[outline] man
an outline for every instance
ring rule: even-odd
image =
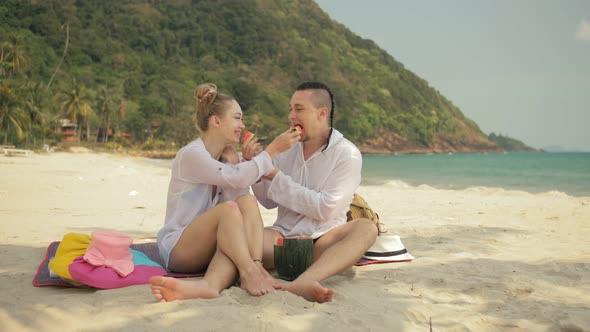
[[[332,301],[335,290],[323,287],[320,282],[354,265],[361,256],[376,241],[377,229],[373,222],[367,219],[357,219],[346,223],[346,213],[361,179],[362,156],[354,144],[344,138],[340,132],[332,128],[334,105],[332,92],[324,84],[316,82],[307,82],[300,85],[292,96],[289,105],[289,119],[292,126],[301,128],[300,141],[290,149],[282,153],[274,160],[275,169],[251,188],[261,204],[267,208],[278,208],[278,216],[274,226],[264,229],[264,240],[263,263],[266,269],[274,268],[273,256],[273,245],[278,237],[308,236],[314,238],[313,264],[295,280],[283,288],[310,301],[321,302]],[[254,139],[246,142],[243,148],[243,154],[246,159],[252,158],[260,148]]]

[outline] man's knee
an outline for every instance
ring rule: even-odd
[[[264,229],[263,238],[263,266],[267,269],[274,269],[274,244],[276,243],[276,239],[280,237],[282,238],[282,235],[278,232],[268,227]]]
[[[263,235],[264,245],[272,250],[274,249],[274,246],[277,241],[277,238],[284,238],[281,233],[269,227],[265,227],[263,230]]]
[[[374,222],[366,218],[360,218],[350,222],[354,222],[354,227],[353,231],[355,234],[355,236],[359,236],[363,238],[368,242],[373,243],[378,235],[378,229]]]

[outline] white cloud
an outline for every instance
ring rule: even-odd
[[[583,41],[590,41],[590,24],[586,19],[582,19],[579,24],[575,35],[576,40]]]

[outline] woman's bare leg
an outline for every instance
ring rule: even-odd
[[[233,262],[221,251],[217,249],[208,267],[204,278],[196,281],[192,280],[184,280],[168,277],[152,277],[150,280],[152,292],[157,299],[163,302],[195,298],[203,298],[208,299],[218,297],[221,291],[231,286],[236,279],[238,274]]]
[[[262,257],[263,259],[263,237],[264,227],[257,200],[255,196],[251,195],[242,195],[236,201],[242,214],[244,221],[245,232],[249,250],[252,258],[260,260],[255,262],[261,272],[266,275],[270,279],[274,279],[263,266]],[[278,287],[279,282],[275,280]]]
[[[170,256],[169,268],[178,272],[193,272],[201,269],[208,264],[217,249],[231,260],[237,268],[241,279],[241,287],[253,295],[262,295],[275,290],[274,282],[267,279],[265,274],[261,273],[250,254],[245,234],[242,216],[238,206],[233,200],[216,206],[200,216],[186,228]],[[229,268],[220,268],[218,272],[213,272],[211,279],[225,279],[226,275],[220,275],[221,271],[226,274]],[[152,286],[161,286],[163,280],[164,285],[170,281],[166,279],[153,278]],[[219,264],[230,265],[225,260]]]
[[[220,220],[217,232],[218,246],[223,253],[230,258],[238,270],[240,278],[240,286],[252,295],[259,296],[271,292],[275,289],[274,284],[271,280],[268,280],[264,274],[260,272],[249,252],[248,244],[246,239],[243,221],[238,205],[234,202],[226,202],[232,207],[232,212],[240,218],[225,218]]]

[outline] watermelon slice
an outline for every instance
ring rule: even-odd
[[[246,131],[242,136],[241,140],[244,144],[249,138],[254,136],[254,133],[250,132],[251,131]]]

